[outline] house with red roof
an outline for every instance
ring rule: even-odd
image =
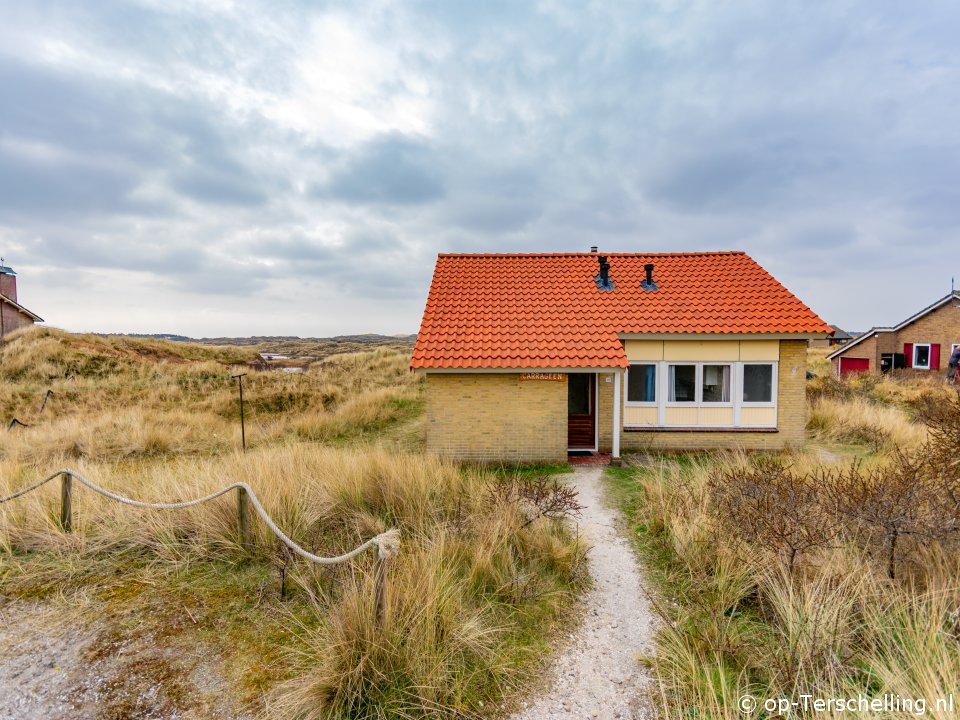
[[[461,460],[525,462],[566,460],[569,453],[610,453],[617,459],[623,451],[712,448],[777,449],[801,445],[804,439],[806,355],[807,341],[831,334],[832,328],[744,252],[599,254],[595,249],[588,253],[518,254],[440,254],[438,258],[410,367],[426,376],[427,449]]]

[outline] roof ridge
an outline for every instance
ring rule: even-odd
[[[438,253],[438,257],[448,258],[453,257],[478,258],[499,257],[521,257],[525,258],[542,257],[573,257],[602,255],[610,257],[680,257],[703,256],[746,255],[745,250],[724,250],[718,251],[661,252],[542,252],[520,253]]]

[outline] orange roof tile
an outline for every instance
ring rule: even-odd
[[[627,367],[627,359],[617,333],[749,334],[830,333],[828,325],[744,252],[637,254],[607,254],[615,290],[601,293],[593,279],[599,272],[597,254],[439,254],[411,365],[415,369]],[[646,263],[653,263],[657,292],[646,292],[641,288]]]

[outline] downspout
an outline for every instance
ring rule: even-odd
[[[622,372],[618,370],[614,372],[613,428],[612,429],[612,459],[617,460],[620,458],[620,436],[621,432],[620,421],[621,397],[621,378]]]

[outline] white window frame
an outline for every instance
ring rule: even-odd
[[[912,369],[925,370],[929,370],[931,367],[932,353],[932,345],[929,343],[914,343],[912,350],[913,354],[912,361]],[[927,347],[927,365],[919,365],[917,362],[917,352],[920,347]]]
[[[654,389],[655,401],[628,401],[629,393],[628,385],[630,372],[624,373],[624,407],[656,407],[661,396],[660,387],[660,364],[656,361],[639,361],[629,363],[630,366],[652,366],[654,369]]]
[[[697,378],[698,389],[697,390],[698,404],[703,407],[714,408],[728,408],[734,406],[735,375],[734,362],[728,361],[726,362],[706,362],[698,363]],[[729,389],[730,401],[707,401],[703,399],[704,372],[706,366],[724,366],[730,368],[729,379],[730,384]]]
[[[737,398],[741,407],[752,408],[768,408],[777,406],[778,392],[778,370],[777,363],[773,362],[750,361],[739,363],[739,392]],[[756,366],[759,365],[768,365],[772,366],[771,375],[771,400],[760,402],[748,402],[743,399],[743,368],[746,366]]]
[[[666,424],[666,408],[696,408],[699,416],[700,409],[733,408],[733,425],[704,425],[703,428],[777,428],[779,397],[779,361],[738,361],[720,360],[718,361],[633,361],[629,365],[655,365],[656,402],[626,402],[627,392],[623,394],[623,407],[655,407],[659,410],[656,425],[647,424],[623,423],[624,428],[650,428],[673,427]],[[703,402],[703,367],[708,365],[725,365],[731,368],[730,386],[731,402]],[[744,366],[761,365],[771,367],[771,400],[766,402],[744,402],[743,397]],[[669,369],[670,365],[695,366],[695,401],[668,401],[670,394],[670,376]],[[776,410],[774,422],[770,425],[744,424],[741,420],[741,410],[746,408],[771,408]],[[626,385],[628,373],[624,373],[624,381]],[[700,427],[696,425],[693,430]]]

